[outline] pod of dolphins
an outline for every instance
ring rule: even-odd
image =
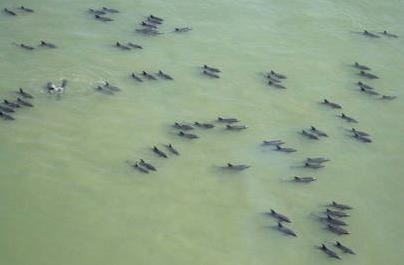
[[[398,35],[391,33],[386,30],[385,30],[381,32],[371,32],[367,30],[363,30],[362,32],[354,32],[356,33],[364,36],[370,38],[378,38],[382,37],[391,38],[398,38]]]
[[[142,73],[137,74],[133,72],[130,75],[130,77],[134,80],[138,82],[142,82],[145,80],[158,80],[158,78],[165,80],[174,80],[174,78],[170,75],[166,73],[165,73],[161,70],[160,70],[156,73],[149,73],[145,71],[140,72]]]
[[[57,45],[54,44],[46,41],[41,40],[39,44],[38,45],[39,48],[46,48],[53,49],[57,48]],[[36,49],[36,47],[28,44],[22,43],[12,43],[15,45],[20,48],[25,50],[32,51]]]
[[[216,128],[220,124],[224,125],[223,129],[228,130],[235,130],[237,131],[246,129],[248,127],[245,125],[236,125],[240,120],[236,118],[228,117],[224,118],[219,116],[214,122],[197,122],[189,123],[179,122],[175,122],[170,126],[176,130],[176,135],[183,139],[192,140],[198,139],[199,137],[197,134],[189,132],[199,129],[202,130],[207,130]],[[164,144],[164,150],[154,145],[151,150],[157,157],[162,158],[169,158],[168,152],[169,153],[176,156],[180,155],[179,151],[171,144]],[[147,166],[140,159],[140,162],[133,162],[125,161],[132,167],[143,173],[149,173],[151,169],[149,166]],[[225,163],[227,164],[221,168],[232,171],[242,171],[250,168],[250,165],[243,164]],[[229,129],[228,125],[231,125],[233,129]],[[154,170],[151,171],[156,171],[156,167],[153,166]],[[153,165],[149,162],[148,165]],[[217,125],[214,124],[215,121]]]
[[[108,22],[116,20],[112,18],[107,15],[112,15],[118,13],[120,13],[120,11],[115,9],[106,7],[102,7],[101,9],[94,9],[90,8],[88,11],[89,14],[94,15],[94,19],[103,22]]]
[[[204,74],[206,76],[213,78],[220,78],[219,74],[222,71],[217,68],[206,65],[203,65],[202,68],[202,74]]]
[[[8,8],[4,8],[3,10],[4,14],[11,16],[17,16],[18,14],[29,13],[34,13],[35,11],[33,9],[22,6],[19,7],[15,9],[17,10],[14,11]]]
[[[324,216],[317,217],[318,221],[324,224],[327,230],[339,236],[349,234],[351,233],[343,227],[348,225],[347,223],[339,218],[342,218],[350,216],[346,211],[352,209],[352,207],[348,205],[333,201],[329,204],[327,204],[327,208],[324,212]],[[292,223],[291,219],[287,216],[283,214],[272,209],[270,211],[262,213],[266,216],[272,217],[277,223],[273,228],[278,231],[282,234],[286,236],[298,237],[298,234],[292,229],[286,226],[284,223]],[[350,254],[355,255],[356,253],[350,248],[337,241],[330,246],[326,246],[327,243],[322,243],[318,248],[324,253],[328,256],[332,258],[341,259],[340,255],[335,251],[332,248],[338,249],[341,253],[346,254]],[[328,207],[337,209],[335,210],[330,210]]]
[[[267,80],[267,84],[272,87],[274,88],[281,89],[286,89],[286,88],[282,83],[283,80],[288,78],[286,76],[280,73],[278,73],[272,70],[271,70],[267,73],[265,73],[265,76]]]
[[[11,101],[6,99],[2,99],[4,100],[0,103],[0,117],[4,120],[12,120],[16,119],[11,115],[17,111],[15,110],[25,107],[34,107],[34,105],[29,101],[34,98],[30,93],[25,91],[21,88],[20,88],[16,91],[13,93],[17,94],[16,100]]]
[[[176,130],[176,135],[186,141],[199,139],[198,134],[193,132],[198,130],[208,130],[220,127],[228,131],[244,131],[249,127],[241,123],[238,118],[220,116],[213,122],[194,122],[190,123],[174,122],[171,127]],[[341,219],[349,216],[346,210],[352,210],[351,206],[333,201],[332,203],[328,204],[323,216],[318,217],[319,221],[324,224],[326,229],[337,236],[351,234],[346,228],[347,223]],[[5,99],[0,104],[0,117],[4,120],[14,120],[13,114],[18,109],[24,107],[34,107],[30,100],[35,97],[21,88],[16,92],[17,98],[12,101]],[[151,14],[139,23],[140,28],[136,28],[135,32],[149,36],[154,36],[162,34],[160,28],[164,22],[163,18]],[[287,236],[297,237],[299,235],[291,228],[287,227],[285,223],[292,223],[291,218],[272,209],[264,214],[275,219],[276,223],[274,229]],[[318,248],[331,258],[342,259],[336,251],[347,254],[356,254],[353,250],[336,240],[333,244],[322,243]],[[160,70],[154,73],[143,71],[137,73],[132,72],[129,77],[137,82],[161,80],[175,80],[172,76]],[[96,21],[105,22],[115,21],[114,17],[121,12],[115,8],[102,7],[98,9],[89,8],[88,12]],[[164,144],[160,146],[155,145],[150,149],[156,158],[162,160],[181,155],[179,151],[171,144]],[[271,70],[264,74],[268,86],[278,89],[286,89],[283,83],[288,77],[284,74]],[[383,100],[393,100],[397,96],[389,95],[382,95],[371,85],[362,80],[354,84],[359,88],[360,93],[367,96],[377,96]],[[327,133],[313,125],[298,132],[303,137],[314,142],[329,137]],[[357,77],[369,82],[380,77],[371,72],[371,67],[355,62],[351,65],[356,71]],[[291,147],[285,147],[286,142],[279,139],[265,140],[261,143],[265,147],[272,147],[274,151],[285,153],[293,153],[298,151]],[[157,167],[141,158],[136,161],[126,161],[133,169],[145,174],[157,171]],[[330,159],[323,157],[308,157],[303,163],[302,168],[317,170],[323,168]],[[346,129],[352,138],[363,143],[372,143],[369,133],[354,128]],[[122,89],[106,81],[94,87],[96,91],[106,95],[113,95]],[[200,67],[202,76],[219,80],[222,71],[218,68],[204,64]],[[398,38],[398,36],[385,30],[381,32],[372,32],[365,30],[357,33],[369,38]],[[62,94],[67,86],[67,80],[63,80],[59,86],[49,81],[45,86],[45,90],[50,94]],[[144,46],[130,42],[121,42],[117,41],[112,46],[122,51],[141,50]],[[10,16],[16,16],[35,12],[33,9],[21,6],[13,10],[4,7],[3,14]],[[230,171],[243,171],[249,169],[252,165],[227,162],[220,168]],[[295,176],[289,181],[306,184],[315,182],[318,178],[310,176]],[[324,98],[320,103],[331,109],[342,110],[342,105]],[[342,112],[336,116],[348,123],[360,123],[357,119]],[[51,42],[41,40],[37,47],[54,49],[59,47]],[[31,51],[38,48],[32,45],[21,43],[13,43],[18,47]],[[173,33],[185,33],[194,29],[187,27],[175,27]]]

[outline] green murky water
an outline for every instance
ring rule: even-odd
[[[0,121],[0,264],[15,265],[78,264],[232,264],[324,264],[333,262],[314,246],[339,239],[357,252],[356,256],[341,254],[343,264],[403,264],[404,171],[403,110],[402,74],[404,70],[403,1],[352,1],[348,2],[316,1],[125,1],[69,1],[33,0],[24,4],[36,10],[36,14],[20,14],[16,17],[0,15],[0,97],[12,99],[17,88],[22,87],[34,95],[35,108],[18,110],[13,122]],[[238,117],[250,129],[240,132],[229,132],[218,126],[212,130],[196,130],[201,139],[192,141],[180,138],[170,126],[174,121],[214,121],[219,115]],[[350,235],[338,237],[327,231],[315,218],[332,199],[347,203],[355,207],[348,219]],[[359,80],[355,70],[347,66],[355,60],[368,65],[382,78],[368,82],[382,93],[396,95],[396,100],[388,102],[361,94],[353,83]],[[351,138],[346,131],[351,125],[335,117],[339,113],[318,103],[325,97],[342,104],[345,112],[359,120],[358,128],[370,132],[374,143],[365,144]],[[294,221],[290,226],[298,233],[298,238],[289,238],[270,228],[277,222],[260,214],[271,208],[286,214]],[[146,37],[133,33],[139,22],[151,13],[163,17],[162,36]],[[171,74],[176,80],[138,83],[128,77],[132,71],[156,71],[160,69]],[[94,21],[86,9],[110,6],[122,11],[111,24]],[[269,68],[287,74],[286,90],[277,90],[267,86],[261,73]],[[292,154],[282,154],[260,146],[263,139],[282,139],[299,151]],[[331,159],[326,168],[316,171],[299,168],[301,161],[308,156],[325,156]],[[161,160],[150,151],[150,146],[173,143],[182,155]],[[146,175],[129,168],[125,160],[147,159],[158,168],[158,172]],[[365,29],[376,31],[387,29],[400,35],[398,39],[367,39],[352,32]],[[65,93],[59,99],[42,91],[48,80],[58,82],[63,79],[70,80]],[[331,136],[318,142],[305,139],[296,132],[313,124]],[[12,42],[36,44],[43,38],[60,46],[56,50],[37,49],[31,52],[16,47]],[[113,97],[98,93],[93,89],[105,79],[123,89]],[[251,169],[233,175],[217,168],[227,162],[252,164]],[[198,67],[206,63],[222,69],[221,79],[213,80],[201,75]],[[117,41],[130,41],[143,45],[143,50],[124,52],[111,46]],[[285,181],[296,175],[314,176],[319,179],[314,184],[298,185]],[[168,33],[178,26],[191,26],[195,30],[182,34]],[[0,8],[19,6],[13,1],[2,0]]]

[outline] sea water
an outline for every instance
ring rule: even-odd
[[[404,34],[402,30],[404,6],[403,1],[327,1],[323,0],[301,1],[228,0],[214,1],[147,0],[89,1],[35,0],[22,2],[1,0],[1,8],[14,9],[22,4],[36,11],[32,14],[19,13],[16,17],[0,14],[0,99],[13,99],[19,86],[31,93],[35,107],[18,110],[12,122],[0,120],[0,265],[171,264],[254,264],[325,264],[335,262],[315,247],[325,242],[331,249],[335,239],[355,250],[356,256],[339,253],[345,265],[403,264],[404,179],[403,102]],[[337,236],[326,230],[317,218],[332,200],[352,205],[351,217],[345,218],[351,235]],[[340,103],[344,112],[360,121],[354,127],[370,133],[373,143],[366,144],[353,139],[348,131],[353,125],[336,117],[341,113],[319,103],[325,98]],[[215,122],[215,129],[194,131],[200,138],[196,140],[181,139],[171,125],[175,122]],[[284,236],[273,228],[277,221],[262,214],[272,208],[289,216],[293,223],[286,225],[299,234],[297,238]],[[165,34],[153,37],[136,34],[135,29],[150,13],[165,19],[159,30]],[[140,84],[129,77],[132,72],[156,72],[160,69],[174,77],[173,81],[146,81]],[[360,93],[354,83],[360,80],[376,87],[379,93],[398,96],[394,101],[385,101]],[[263,73],[272,69],[287,75],[285,91],[269,87]],[[87,10],[103,6],[117,8],[121,13],[109,15],[116,21],[105,23],[96,20]],[[239,118],[249,129],[239,132],[229,131],[215,121],[218,116]],[[350,65],[356,61],[367,65],[381,78],[372,82],[361,79]],[[261,146],[262,140],[280,139],[299,151],[289,154],[274,152],[274,148]],[[331,159],[324,169],[313,170],[301,168],[305,157],[324,156]],[[375,31],[388,30],[401,36],[397,39],[370,39],[355,33],[364,29]],[[326,131],[330,137],[315,141],[304,138],[298,132],[311,125]],[[130,167],[125,161],[135,161],[142,158],[157,166],[157,172],[144,174]],[[182,154],[164,159],[154,155],[150,148],[155,145],[162,149],[170,142]],[[58,84],[65,78],[69,82],[63,95],[49,95],[43,88],[49,80]],[[40,40],[56,43],[58,49],[37,49],[29,51],[16,47],[13,43],[25,43],[37,46]],[[106,80],[122,89],[113,96],[101,94],[94,89]],[[221,68],[220,79],[212,79],[200,74],[203,63]],[[251,168],[242,172],[229,172],[219,168],[229,162],[249,164]],[[142,50],[123,51],[113,47],[115,41],[136,43],[143,46]],[[293,176],[313,176],[318,180],[308,186],[289,182]],[[192,31],[181,34],[172,33],[174,27],[193,27]]]

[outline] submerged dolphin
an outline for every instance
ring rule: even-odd
[[[235,123],[240,121],[236,118],[228,118],[218,117],[218,121],[220,122],[227,123]]]
[[[216,127],[212,124],[208,123],[204,123],[194,122],[194,125],[200,128],[209,129]]]
[[[246,129],[249,128],[245,125],[235,125],[227,124],[226,127],[227,130],[233,130],[237,131]]]
[[[295,176],[293,179],[294,182],[305,183],[309,183],[317,180],[315,179],[317,178],[311,177],[303,177]]]

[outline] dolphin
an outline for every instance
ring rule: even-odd
[[[132,71],[131,77],[135,80],[139,82],[143,82],[143,80],[139,77],[133,72]]]
[[[270,80],[268,81],[268,85],[279,89],[286,89],[286,87],[278,83],[274,82]]]
[[[122,90],[118,87],[110,84],[109,82],[105,81],[104,88],[106,88],[112,91],[117,92]]]
[[[369,79],[378,79],[378,76],[374,75],[375,74],[368,73],[362,70],[363,71],[361,71],[357,74],[363,77],[365,77]]]
[[[307,137],[307,138],[315,140],[319,140],[319,137],[316,135],[308,132],[304,130],[302,130],[301,133],[302,135]]]
[[[182,32],[187,32],[192,30],[192,28],[188,27],[184,27],[180,28],[176,28],[175,27],[174,32],[184,33]]]
[[[18,97],[17,96],[17,100],[18,104],[29,107],[34,107],[32,106],[34,105],[29,102],[22,99]]]
[[[155,153],[161,157],[168,158],[168,157],[164,152],[160,150],[155,146],[153,146],[153,149],[152,149],[154,153]]]
[[[16,16],[18,15],[13,11],[10,10],[6,8],[4,8],[4,12],[9,15]]]
[[[133,167],[143,173],[149,173],[148,169],[144,167],[138,163],[135,163],[133,166]]]
[[[325,167],[325,166],[321,164],[315,163],[314,164],[312,163],[305,162],[304,167],[314,169],[319,169]]]
[[[231,130],[235,130],[237,131],[249,128],[245,125],[233,125],[227,124],[226,127],[226,129]]]
[[[172,144],[168,144],[167,146],[166,144],[167,149],[172,153],[176,155],[179,155],[179,153],[176,148],[174,148]]]
[[[150,80],[157,80],[157,78],[153,76],[153,75],[148,73],[145,71],[143,71],[142,74],[143,76]]]
[[[371,86],[364,83],[360,81],[359,80],[356,84],[361,88],[367,89],[369,90],[373,90],[375,89]]]
[[[287,153],[296,152],[297,150],[292,148],[282,147],[280,145],[276,145],[276,147],[275,151],[283,152]]]
[[[15,110],[7,106],[4,106],[0,105],[0,111],[10,113],[15,112]]]
[[[194,122],[194,125],[200,128],[206,129],[210,129],[216,127],[212,124],[208,123],[204,123]]]
[[[345,121],[354,123],[358,123],[358,121],[353,118],[348,116],[343,113],[342,112],[340,116],[337,117],[341,117],[340,118],[345,120]]]
[[[147,23],[143,21],[140,23],[141,26],[154,29],[158,29],[156,28],[158,27],[152,24]]]
[[[96,91],[103,93],[107,95],[114,95],[114,92],[102,86],[97,86],[96,89]]]
[[[370,95],[379,95],[381,94],[373,90],[368,90],[363,87],[361,87],[360,90],[360,92]]]
[[[293,179],[294,182],[305,183],[309,183],[317,180],[315,179],[317,178],[311,177],[303,177],[295,176]]]
[[[157,74],[162,78],[168,80],[173,80],[173,79],[170,75],[163,73],[160,69],[159,72]]]
[[[364,136],[362,136],[358,134],[354,133],[353,137],[363,142],[368,143],[372,142],[372,141],[371,139]]]
[[[356,255],[356,253],[351,249],[343,245],[338,241],[336,241],[335,246],[336,247],[343,251],[344,253],[353,254],[351,255]]]
[[[362,33],[364,36],[374,38],[379,38],[381,37],[377,35],[377,34],[369,32],[370,31],[364,30]]]
[[[204,70],[203,69],[203,74],[204,74],[210,77],[215,78],[220,78],[220,76],[214,73]]]
[[[220,73],[222,71],[217,68],[212,67],[207,65],[203,65],[202,68],[205,70],[216,73]]]
[[[270,73],[272,75],[279,79],[285,79],[288,78],[284,75],[279,73],[274,72],[276,71],[271,70]]]
[[[33,9],[22,6],[20,6],[19,9],[26,12],[30,13],[34,13],[34,10]]]
[[[151,13],[149,16],[150,18],[155,20],[164,21],[164,19],[153,15]]]
[[[239,164],[235,164],[227,163],[227,166],[225,168],[233,170],[240,171],[250,168],[250,165]]]
[[[342,227],[330,224],[328,224],[327,227],[327,229],[336,234],[341,235],[346,234],[350,234],[350,232],[343,228]]]
[[[32,46],[22,43],[18,45],[20,47],[26,50],[32,50],[36,49]]]
[[[12,116],[5,113],[1,111],[0,112],[0,117],[4,119],[5,120],[14,120],[14,118]]]
[[[291,223],[291,219],[286,216],[282,214],[275,211],[276,210],[271,209],[270,212],[267,212],[264,214],[269,215],[273,217],[279,221],[280,222],[284,222]]]
[[[144,28],[142,29],[136,29],[135,31],[146,35],[150,35],[153,36],[162,34],[164,34],[152,28]]]
[[[366,137],[371,135],[367,133],[362,131],[356,130],[355,128],[351,128],[353,129],[349,130],[355,134],[362,136],[366,136]]]
[[[227,123],[235,123],[240,121],[236,118],[228,118],[218,117],[218,121],[220,122]]]
[[[362,65],[357,62],[356,62],[352,65],[355,69],[356,68],[360,70],[370,70],[372,69],[364,65]]]
[[[344,210],[348,210],[352,209],[352,207],[348,205],[340,203],[335,202],[337,201],[333,201],[328,205],[337,209]]]
[[[330,257],[338,259],[341,259],[335,252],[329,249],[323,244],[321,244],[323,245],[319,248]]]
[[[265,145],[271,145],[269,146],[276,145],[280,145],[278,146],[285,144],[285,142],[281,140],[264,140],[262,144]]]
[[[341,105],[340,105],[336,103],[330,102],[329,100],[325,99],[324,99],[322,103],[331,107],[335,109],[340,109],[342,108]]]
[[[386,100],[392,100],[397,98],[397,96],[386,95],[382,95],[381,99]]]
[[[333,225],[340,226],[345,226],[347,225],[344,221],[334,218],[329,215],[326,216],[328,217],[322,217],[321,220]]]
[[[92,9],[93,8],[89,8],[88,12],[92,14],[101,15],[105,15],[106,13],[105,11]]]
[[[310,127],[311,132],[312,132],[318,136],[323,137],[328,137],[328,135],[324,132],[320,130],[313,126]]]
[[[58,47],[54,44],[47,42],[46,42],[42,40],[41,39],[39,46],[49,48],[56,48]]]
[[[127,45],[133,48],[138,49],[143,49],[143,47],[141,45],[135,44],[131,42],[127,42],[129,43]]]
[[[147,21],[153,24],[157,24],[158,25],[162,24],[162,21],[154,19],[150,17],[147,17]]]
[[[109,13],[119,13],[120,11],[116,9],[104,7],[102,7],[102,10]]]
[[[179,136],[190,139],[195,139],[199,138],[197,135],[188,133],[183,133],[185,132],[181,131],[178,133]]]
[[[149,163],[146,162],[142,159],[140,159],[139,165],[142,166],[148,170],[155,171],[157,171],[155,167]]]
[[[16,93],[25,98],[29,98],[32,99],[33,97],[32,95],[27,92],[26,92],[21,88],[20,87],[18,91],[16,91]]]
[[[288,235],[292,236],[297,237],[297,234],[292,230],[291,229],[284,226],[283,226],[281,222],[278,222],[277,229],[286,235]]]
[[[179,122],[175,122],[173,125],[174,128],[182,130],[192,130],[195,128],[191,125],[178,123]]]
[[[115,47],[119,48],[123,50],[131,50],[131,48],[127,46],[120,43],[121,42],[116,42],[115,45]]]
[[[391,33],[386,30],[382,31],[384,32],[379,32],[383,35],[391,38],[398,38],[398,35]]]
[[[334,211],[327,208],[325,212],[325,214],[336,217],[346,217],[350,216],[349,214],[341,211]]]
[[[94,15],[95,19],[103,22],[107,22],[114,21],[114,19],[107,17],[102,16],[97,14]]]
[[[282,81],[282,80],[277,78],[276,76],[270,74],[266,74],[268,75],[266,76],[268,80],[276,83],[281,83]]]
[[[12,108],[19,108],[20,106],[20,105],[14,102],[11,102],[5,99],[3,101],[4,104]]]
[[[328,158],[321,157],[315,157],[311,158],[307,158],[306,161],[310,163],[321,163],[319,164],[330,161]]]

